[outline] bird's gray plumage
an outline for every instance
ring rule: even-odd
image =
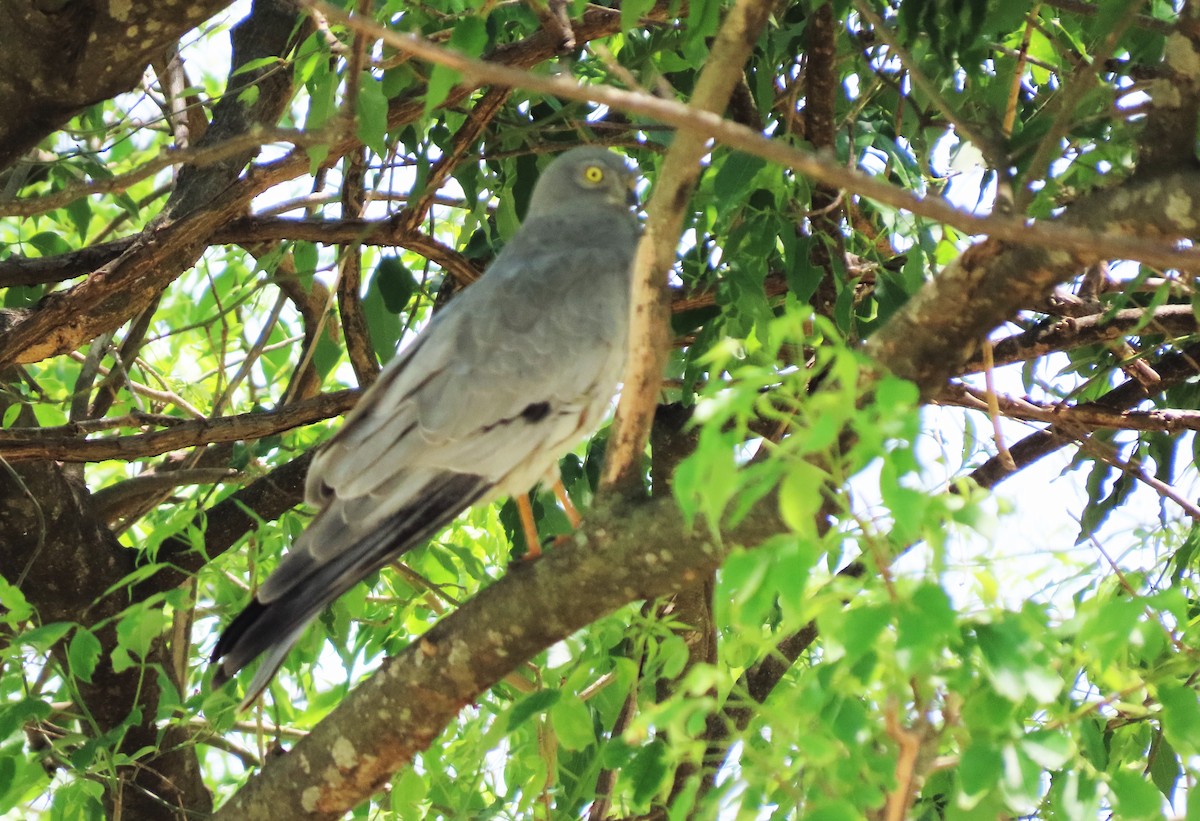
[[[263,689],[309,621],[355,583],[434,534],[467,507],[505,495],[522,493],[555,470],[557,458],[600,423],[620,378],[625,359],[632,263],[638,229],[629,204],[635,174],[616,153],[586,146],[568,151],[553,161],[536,184],[525,221],[480,280],[454,299],[384,370],[337,433],[314,458],[306,483],[306,501],[320,511],[249,605],[224,631],[213,654],[222,682],[265,652],[266,656],[248,691],[247,703]]]

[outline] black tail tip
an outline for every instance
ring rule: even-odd
[[[228,670],[225,665],[220,664],[221,660],[232,653],[241,639],[258,619],[266,608],[256,597],[225,627],[220,636],[209,659],[209,663],[213,665],[219,665],[214,678],[214,685],[218,687],[229,681],[236,669]]]
[[[213,689],[217,689],[221,688],[229,682],[231,678],[224,670],[222,666],[217,666],[216,671],[213,677]]]

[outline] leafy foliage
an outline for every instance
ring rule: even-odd
[[[1169,206],[1107,223],[1087,210],[1095,192],[1112,201],[1145,169],[1191,168],[1195,121],[1200,46],[1171,3],[809,2],[778,7],[744,67],[726,115],[782,145],[818,152],[833,175],[852,167],[915,197],[905,209],[802,174],[717,140],[688,203],[671,284],[673,346],[641,489],[678,509],[684,530],[645,533],[647,553],[679,550],[678,533],[702,531],[727,554],[717,573],[679,580],[674,598],[628,603],[526,660],[474,699],[352,816],[363,818],[1144,818],[1199,816],[1200,697],[1197,693],[1195,448],[1198,413],[1195,286],[1182,272],[1116,259],[1071,267],[1057,292],[990,318],[991,345],[943,346],[937,390],[882,372],[863,348],[958,275],[1027,277],[997,261],[1005,248],[973,241],[968,214],[994,213],[1148,238],[1168,250],[1189,239],[1190,188],[1164,196]],[[224,50],[232,18],[222,16],[182,42],[179,61],[156,61],[146,88],[91,105],[0,176],[0,466],[5,474],[0,527],[0,815],[57,818],[203,813],[235,795],[273,755],[327,720],[354,685],[506,574],[524,539],[512,501],[469,510],[432,541],[334,602],[289,655],[264,701],[240,716],[236,686],[214,690],[205,663],[217,629],[242,607],[307,521],[295,476],[351,404],[339,391],[364,385],[514,233],[546,156],[581,142],[609,144],[636,160],[651,191],[663,176],[673,133],[650,117],[523,90],[502,94],[455,67],[411,58],[330,14],[301,13],[282,32],[257,2],[235,35],[284,45]],[[676,5],[627,0],[615,8],[547,4],[376,3],[372,19],[471,56],[689,101],[729,5],[706,0]],[[103,288],[186,219],[198,196],[200,229],[140,308],[141,287]],[[561,461],[566,488],[585,511],[599,496],[609,427]],[[20,328],[88,288],[101,295],[58,326],[67,348],[34,355]],[[544,487],[532,499],[543,537],[571,533],[565,513]],[[1176,109],[1191,113],[1185,156],[1161,157]],[[962,223],[937,223],[919,203],[941,198],[961,209]],[[952,340],[959,317],[942,310],[918,334]],[[777,523],[770,538],[744,542],[732,535],[749,522]],[[207,154],[250,134],[258,157]],[[184,168],[134,174],[176,147]],[[137,779],[159,767],[175,787]]]

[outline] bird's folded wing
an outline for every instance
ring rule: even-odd
[[[315,458],[308,479],[308,501],[323,509],[260,592],[260,597],[276,598],[305,581],[322,563],[335,561],[359,568],[359,561],[345,562],[341,555],[375,544],[370,534],[385,524],[411,534],[424,532],[427,521],[446,521],[473,502],[528,489],[552,467],[558,455],[599,422],[617,381],[623,345],[603,336],[622,326],[624,303],[600,296],[619,288],[595,280],[613,273],[599,269],[611,260],[591,257],[577,273],[597,296],[579,307],[558,278],[549,275],[563,264],[558,254],[526,257],[524,264],[539,266],[548,274],[507,278],[504,258],[498,258],[485,278],[463,294],[389,365],[340,430]],[[477,478],[467,484],[476,497],[468,501],[439,493],[438,502],[449,509],[433,509],[421,499],[446,483],[445,475]],[[421,517],[422,522],[396,522],[397,512]],[[363,576],[377,568],[364,565]],[[392,541],[393,551],[407,548]]]

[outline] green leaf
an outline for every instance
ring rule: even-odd
[[[666,784],[668,771],[665,746],[657,740],[640,748],[634,758],[625,768],[625,773],[631,778],[634,788],[634,801],[637,806],[645,806]]]
[[[620,22],[622,30],[627,31],[637,27],[642,17],[646,15],[654,6],[655,0],[623,0],[620,6]]]
[[[1117,471],[1106,463],[1098,461],[1093,466],[1087,481],[1087,486],[1089,501],[1081,516],[1081,529],[1075,544],[1080,544],[1092,537],[1107,520],[1111,513],[1125,501],[1136,487],[1136,481],[1126,473]],[[1116,473],[1110,493],[1104,494],[1104,486],[1106,481]]]
[[[1022,752],[1041,767],[1047,770],[1056,770],[1067,764],[1074,752],[1073,745],[1069,736],[1062,732],[1054,730],[1040,730],[1027,733],[1020,743]]]
[[[78,239],[82,242],[86,240],[88,228],[93,216],[93,208],[91,202],[86,198],[81,198],[67,205],[65,209],[76,229]]]
[[[919,390],[915,384],[905,379],[900,379],[890,375],[886,375],[879,380],[875,390],[874,399],[876,407],[881,415],[907,412],[916,407],[919,400]]]
[[[836,636],[836,640],[845,650],[848,658],[854,659],[873,651],[875,641],[891,620],[891,608],[885,606],[861,604],[845,611],[842,618],[839,622],[836,616],[831,619],[831,635]]]
[[[1170,743],[1166,738],[1159,736],[1151,748],[1149,759],[1149,765],[1151,780],[1166,799],[1173,802],[1176,788],[1183,773],[1182,767],[1179,757]]]
[[[961,789],[967,798],[976,801],[993,788],[997,783],[1002,767],[1000,751],[986,742],[977,741],[970,744],[962,753],[958,769]]]
[[[370,72],[363,72],[361,76],[357,102],[357,137],[377,155],[382,157],[388,153],[386,141],[387,129],[388,99],[384,91],[382,83],[374,79]]]
[[[904,606],[899,609],[897,620],[897,649],[912,654],[909,663],[922,667],[929,664],[938,664],[948,639],[958,634],[957,618],[947,593],[937,585],[926,583],[917,588]]]
[[[817,526],[816,515],[821,507],[823,499],[823,491],[827,478],[825,472],[815,465],[805,460],[795,460],[788,467],[779,488],[778,496],[780,513],[785,523],[795,532],[803,536],[815,536]]]
[[[684,28],[688,42],[692,44],[703,44],[704,39],[714,35],[720,20],[720,13],[722,4],[717,0],[694,0],[688,4],[687,24]]]
[[[327,332],[321,334],[314,347],[313,362],[319,376],[323,380],[329,375],[342,359],[343,350],[341,346],[331,338],[331,334]]]
[[[409,269],[396,256],[384,256],[375,270],[375,276],[379,281],[379,286],[386,308],[394,314],[399,314],[403,312],[412,296],[417,291],[418,282]]]
[[[1025,630],[1017,617],[1008,615],[992,624],[979,625],[975,630],[986,664],[985,669],[997,692],[1014,702],[1018,702],[1029,696],[1042,701],[1049,701],[1056,697],[1063,687],[1062,678],[1053,671],[1033,636]]]
[[[416,289],[416,282],[405,266],[395,257],[383,257],[371,279],[363,304],[372,343],[381,363],[385,364],[393,358],[405,324],[399,315]]]
[[[1096,4],[1097,12],[1089,27],[1094,36],[1111,31],[1119,20],[1123,19],[1128,12],[1135,4],[1134,0],[1101,0]]]
[[[1079,727],[1083,751],[1096,770],[1103,771],[1107,769],[1109,761],[1108,748],[1102,721],[1095,719],[1085,719],[1080,722]]]
[[[470,57],[477,57],[481,56],[488,43],[488,36],[485,18],[475,15],[465,17],[456,24],[449,40],[450,47]]]
[[[169,622],[168,616],[161,609],[151,606],[135,606],[128,609],[117,623],[117,633],[118,647],[134,656],[145,659],[153,642],[163,634]]]
[[[0,747],[0,814],[7,814],[15,808],[21,807],[20,815],[4,817],[28,817],[29,808],[32,802],[45,791],[49,778],[40,760],[31,755],[25,755],[23,739],[19,742]]]
[[[72,246],[68,243],[57,232],[40,232],[25,240],[31,245],[44,257],[55,256],[68,253],[73,250]]]
[[[246,107],[253,107],[259,99],[260,89],[258,85],[250,85],[243,89],[238,93],[236,98],[239,103]]]
[[[1152,782],[1143,778],[1140,774],[1124,770],[1119,770],[1109,775],[1109,786],[1113,795],[1115,812],[1114,816],[1122,821],[1138,821],[1138,819],[1160,819],[1162,815],[1162,796]]]
[[[21,727],[28,722],[42,720],[48,717],[52,711],[51,706],[47,701],[39,698],[25,697],[0,707],[0,741],[9,738]]]
[[[841,799],[835,800],[818,800],[810,810],[804,813],[804,821],[860,821],[863,817],[861,810],[852,801]]]
[[[734,150],[720,166],[713,181],[713,192],[719,202],[731,206],[744,204],[743,197],[753,183],[756,175],[767,164],[762,158]]]
[[[1081,615],[1085,620],[1079,631],[1079,638],[1099,661],[1105,664],[1113,664],[1126,657],[1128,653],[1132,634],[1145,615],[1144,606],[1141,602],[1124,596],[1108,596],[1103,599],[1092,599],[1091,606],[1081,610]]]
[[[277,56],[272,55],[265,57],[250,60],[239,66],[229,75],[232,77],[237,77],[253,71],[258,68],[271,67],[282,67],[286,64]]]
[[[292,246],[292,254],[297,276],[307,289],[311,291],[313,279],[319,263],[318,249],[314,243],[303,241],[295,241]]]
[[[528,695],[509,710],[506,732],[510,733],[534,716],[543,713],[559,702],[562,694],[560,690],[554,689],[543,689]]]
[[[340,84],[340,77],[328,67],[327,61],[321,61],[316,64],[311,78],[308,84],[309,98],[309,106],[305,121],[305,130],[312,131],[320,128],[335,114],[337,90]]]
[[[43,652],[47,651],[68,633],[73,625],[69,622],[54,622],[22,632],[17,638],[18,643],[32,647]]]
[[[1042,786],[1042,769],[1026,755],[1018,745],[1008,744],[1002,748],[1001,757],[1003,764],[1003,772],[1000,784],[1007,803],[1019,814],[1025,815],[1034,813],[1039,805]]]
[[[1163,683],[1157,687],[1158,700],[1162,707],[1162,729],[1164,734],[1174,748],[1184,755],[1196,755],[1200,750],[1200,696],[1192,687],[1180,686]]]
[[[812,257],[814,245],[817,241],[810,237],[796,236],[794,231],[783,236],[785,273],[790,290],[800,302],[807,303],[816,292],[826,272],[821,266],[813,264]]]
[[[93,673],[99,660],[102,650],[101,643],[90,630],[80,627],[75,632],[68,646],[68,658],[70,669],[73,675],[86,682],[91,682]]]
[[[421,807],[428,798],[429,789],[425,779],[411,767],[406,767],[392,780],[390,796],[393,811],[399,813],[401,818],[418,817],[426,817]]]
[[[480,17],[472,15],[464,18],[455,26],[448,43],[449,48],[460,52],[469,57],[477,57],[481,55],[488,41],[485,21]],[[460,72],[443,65],[436,65],[431,73],[427,88],[424,111],[426,116],[441,104],[461,78]]]
[[[565,695],[550,706],[550,716],[558,740],[564,749],[574,751],[582,750],[596,743],[597,739],[591,712],[586,704],[576,696]]]
[[[49,814],[51,821],[79,821],[79,819],[96,819],[104,817],[104,809],[100,800],[103,793],[103,786],[99,783],[86,779],[74,779],[55,791]]]
[[[7,581],[4,577],[0,575],[0,621],[14,627],[29,619],[33,613],[33,609],[20,589]]]
[[[405,64],[385,71],[381,82],[384,95],[389,99],[395,98],[401,93],[415,84],[416,78],[411,66]]]

